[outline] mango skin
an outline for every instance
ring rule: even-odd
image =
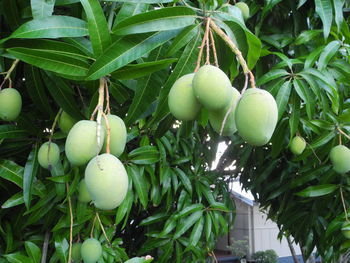
[[[91,196],[88,191],[86,184],[85,179],[82,179],[79,184],[78,189],[79,194],[78,195],[78,200],[81,202],[86,203],[91,201],[92,200]]]
[[[298,155],[302,154],[305,149],[306,145],[305,139],[300,136],[295,136],[292,140],[290,144],[290,149],[293,154]]]
[[[74,243],[72,246],[72,256],[73,262],[80,262],[82,258],[81,253],[81,249],[82,243]]]
[[[199,102],[209,111],[215,111],[220,110],[224,108],[230,104],[231,99],[232,87],[229,79],[223,71],[217,67],[210,65],[203,65],[195,74],[193,80],[193,87],[194,93]]]
[[[276,101],[270,93],[264,90],[256,88],[251,88],[244,92],[237,105],[235,116],[236,125],[239,135],[249,144],[255,146],[262,146],[269,142],[277,124],[278,112]]]
[[[200,103],[195,96],[193,91],[192,82],[195,74],[194,73],[188,74],[181,77],[174,83],[169,93],[168,98],[168,104],[170,111],[176,119],[183,121],[189,121],[195,119],[201,107]]]
[[[85,171],[85,180],[87,188],[92,198],[94,205],[98,208],[104,210],[109,210],[114,209],[119,206],[124,199],[127,193],[128,187],[128,178],[127,173],[123,165],[118,158],[113,155],[109,154],[102,154],[92,159],[88,164]]]
[[[228,110],[232,107],[232,109],[230,113],[229,114],[222,133],[223,136],[229,136],[235,133],[237,130],[235,122],[235,116],[236,106],[240,97],[240,94],[238,90],[234,88],[232,88],[232,90],[231,101],[229,105],[223,109],[218,111],[213,111],[209,112],[209,120],[212,127],[219,135],[222,124],[222,123]]]
[[[48,169],[49,167],[49,162],[50,160],[50,165],[51,167],[55,166],[58,163],[60,155],[60,151],[58,145],[52,142],[51,142],[49,151],[49,142],[46,142],[40,146],[38,153],[38,161],[41,167],[45,168],[43,169]]]
[[[81,120],[74,125],[68,134],[66,141],[65,148],[65,152],[68,159],[72,165],[79,166],[85,165],[88,162],[101,151],[104,139],[105,139],[105,132],[102,126],[100,130],[101,138],[100,146],[98,146],[97,141],[97,123],[94,121],[85,120]]]
[[[66,134],[68,134],[71,129],[77,121],[68,114],[65,112],[63,110],[59,118],[58,123],[61,130]]]
[[[346,173],[350,171],[350,149],[343,145],[339,145],[332,148],[330,154],[330,159],[333,165],[333,169],[338,173],[342,174]]]
[[[125,124],[123,120],[119,117],[115,115],[107,115],[107,118],[109,122],[110,130],[110,153],[118,157],[122,154],[125,148],[127,136],[127,132]],[[103,152],[106,152],[107,136],[107,129],[105,120],[103,117],[102,122],[102,126],[104,127],[106,136],[105,137],[103,148]]]
[[[241,10],[244,20],[247,20],[248,19],[250,15],[250,11],[248,5],[244,2],[239,2],[234,5],[239,8]]]
[[[20,94],[16,89],[12,88],[6,88],[1,90],[0,91],[0,119],[4,120],[5,121],[14,121],[19,115],[21,111],[22,105],[22,99]]]
[[[100,243],[97,239],[91,238],[89,238],[82,243],[81,250],[81,255],[84,262],[85,263],[95,263],[99,260],[102,255],[102,248]]]

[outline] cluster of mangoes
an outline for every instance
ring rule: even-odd
[[[256,88],[247,89],[241,96],[239,91],[232,86],[230,81],[226,74],[219,68],[211,65],[204,65],[195,73],[184,75],[175,82],[170,91],[168,99],[168,103],[170,111],[178,120],[185,121],[195,120],[202,106],[209,111],[209,121],[213,129],[218,133],[222,131],[221,135],[229,136],[238,131],[239,135],[248,143],[255,146],[262,146],[269,142],[277,123],[278,111],[276,101],[270,93],[264,90]],[[224,126],[222,127],[226,114],[228,114]]]
[[[0,91],[0,119],[4,121],[12,121],[16,120],[19,115],[21,111],[22,105],[22,99],[20,94],[16,89],[12,88],[6,88],[1,90]]]

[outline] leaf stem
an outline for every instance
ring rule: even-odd
[[[93,238],[93,234],[95,223],[97,217],[96,214],[93,220],[91,229],[90,233],[90,237]]]
[[[337,130],[338,130],[340,134],[344,135],[346,138],[350,140],[350,136],[348,135],[342,130],[338,127],[337,126]]]
[[[72,251],[73,233],[73,224],[74,222],[72,209],[72,205],[70,196],[68,196],[68,201],[70,217],[70,227],[69,244],[69,250],[68,259],[68,263],[71,263],[72,259]],[[67,182],[66,184],[67,194],[69,193],[69,186]]]
[[[56,115],[50,131],[48,146],[47,160],[48,162],[48,169],[51,170],[52,168],[49,156],[50,156],[50,151],[52,140],[52,139],[54,132],[55,129],[59,118],[62,113],[62,109],[60,109]]]
[[[12,64],[10,68],[6,73],[6,75],[3,81],[0,85],[0,91],[2,87],[6,81],[7,80],[9,80],[9,88],[12,88],[12,81],[10,77],[10,76],[18,63],[21,60],[17,59],[12,63]]]

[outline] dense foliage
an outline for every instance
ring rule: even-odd
[[[244,1],[250,5],[250,18],[244,21],[241,11],[226,1],[121,0],[117,1],[80,0],[0,0],[0,72],[11,71],[12,86],[21,93],[24,108],[16,122],[0,122],[0,185],[2,190],[0,220],[0,244],[1,262],[39,262],[42,257],[52,262],[67,262],[71,231],[74,242],[88,238],[91,234],[102,241],[104,253],[103,262],[123,262],[130,256],[151,254],[158,261],[197,262],[211,255],[217,237],[226,232],[231,223],[233,207],[227,190],[230,179],[237,176],[241,182],[269,212],[270,217],[278,223],[282,233],[290,235],[303,247],[306,258],[316,246],[325,261],[337,259],[350,245],[341,234],[341,228],[346,219],[342,202],[348,207],[349,189],[346,176],[334,173],[329,161],[329,150],[340,142],[346,145],[348,141],[350,104],[347,99],[349,93],[350,63],[349,3],[341,0],[286,0]],[[265,147],[250,147],[237,136],[220,137],[209,127],[207,111],[202,110],[196,121],[179,123],[168,113],[167,96],[172,85],[181,76],[194,71],[205,28],[204,18],[209,16],[238,47],[257,80],[257,85],[271,92],[278,104],[279,121],[270,144]],[[40,144],[48,140],[57,112],[61,108],[77,120],[89,118],[97,103],[99,80],[107,76],[112,112],[123,118],[128,128],[128,144],[121,159],[127,168],[130,181],[128,194],[121,206],[114,211],[99,211],[76,200],[78,183],[83,176],[84,168],[72,167],[65,157],[63,149],[66,135],[56,128],[52,137],[62,150],[60,164],[49,172],[38,167],[37,154]],[[220,68],[229,76],[235,87],[242,91],[245,80],[239,62],[224,41],[213,32]],[[296,134],[303,136],[308,144],[306,150],[295,158],[288,149],[289,142]],[[228,145],[215,170],[209,171],[220,140]],[[227,169],[233,164],[237,166],[235,172]],[[11,83],[8,79],[3,88]]]

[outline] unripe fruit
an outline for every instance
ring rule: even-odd
[[[86,184],[85,179],[82,179],[79,184],[78,189],[79,193],[78,196],[78,200],[81,202],[85,202],[83,203],[90,202],[92,199],[90,193],[88,191]]]
[[[339,145],[332,148],[330,154],[330,159],[333,165],[333,168],[336,172],[341,174],[346,173],[350,171],[350,149],[343,145]]]
[[[183,76],[176,81],[173,85],[169,93],[168,99],[168,103],[170,111],[178,120],[187,121],[195,119],[200,109],[200,105],[199,101],[195,97],[192,84],[193,78],[195,74],[191,73],[193,74],[188,74]]]
[[[63,111],[60,116],[58,122],[60,128],[64,133],[68,134],[70,130],[74,125],[77,121],[68,114],[67,113]]]
[[[95,263],[99,260],[102,255],[102,249],[101,245],[99,241],[93,238],[88,238],[90,239],[85,240],[82,245],[81,248],[81,255],[84,262],[85,263]]]
[[[350,239],[350,222],[347,221],[343,223],[342,226],[342,230],[341,228],[342,233],[344,236],[345,237],[348,239]]]
[[[78,166],[84,165],[100,152],[102,147],[105,136],[105,132],[103,127],[101,127],[100,132],[100,144],[98,147],[97,140],[97,123],[94,121],[83,120],[78,122],[73,126],[68,135],[66,140],[65,149],[66,155],[71,164]]]
[[[213,111],[209,112],[209,120],[212,127],[217,133],[220,133],[221,127],[226,114],[231,107],[231,111],[228,116],[222,133],[223,136],[229,136],[236,132],[235,116],[236,106],[240,96],[240,94],[238,90],[234,88],[232,88],[232,90],[231,101],[229,105],[223,109],[218,111]]]
[[[107,115],[107,118],[109,122],[110,130],[110,153],[118,157],[123,153],[125,147],[127,136],[127,131],[123,120],[117,116],[115,115]],[[102,124],[105,129],[106,134],[103,147],[103,152],[106,152],[107,134],[107,129],[104,117],[102,120]]]
[[[230,103],[231,99],[232,87],[230,81],[226,75],[222,70],[217,67],[209,65],[205,65],[200,68],[195,74],[193,80],[193,89],[195,95],[199,101],[207,110],[212,111],[219,110],[225,108]]]
[[[87,188],[91,196],[95,206],[100,209],[107,210],[114,209],[119,206],[124,199],[126,195],[128,187],[128,177],[125,169],[123,165],[118,158],[110,154],[102,154],[92,159],[88,164],[85,171],[85,179]]]
[[[81,250],[82,244],[80,243],[74,243],[72,247],[72,256],[73,262],[80,262],[82,258],[81,254]]]
[[[248,19],[250,15],[250,11],[248,5],[244,2],[239,2],[234,5],[239,8],[241,10],[244,20],[247,20]]]
[[[237,105],[235,117],[237,129],[240,136],[248,143],[254,146],[261,146],[266,144],[270,139],[277,124],[278,112],[276,101],[270,93],[264,90],[256,88],[251,88],[244,92]]]
[[[306,146],[306,143],[304,139],[300,136],[295,136],[292,140],[290,144],[290,149],[292,153],[296,155],[300,155],[304,150]]]
[[[50,164],[51,168],[57,164],[59,160],[60,152],[58,145],[52,142],[50,144],[50,150],[49,147],[49,142],[46,142],[40,146],[38,153],[38,161],[41,167],[48,169]]]
[[[16,89],[10,88],[7,88],[0,90],[0,119],[4,120],[5,121],[12,121],[16,119],[19,115],[21,111],[22,105],[22,99],[20,94]]]

